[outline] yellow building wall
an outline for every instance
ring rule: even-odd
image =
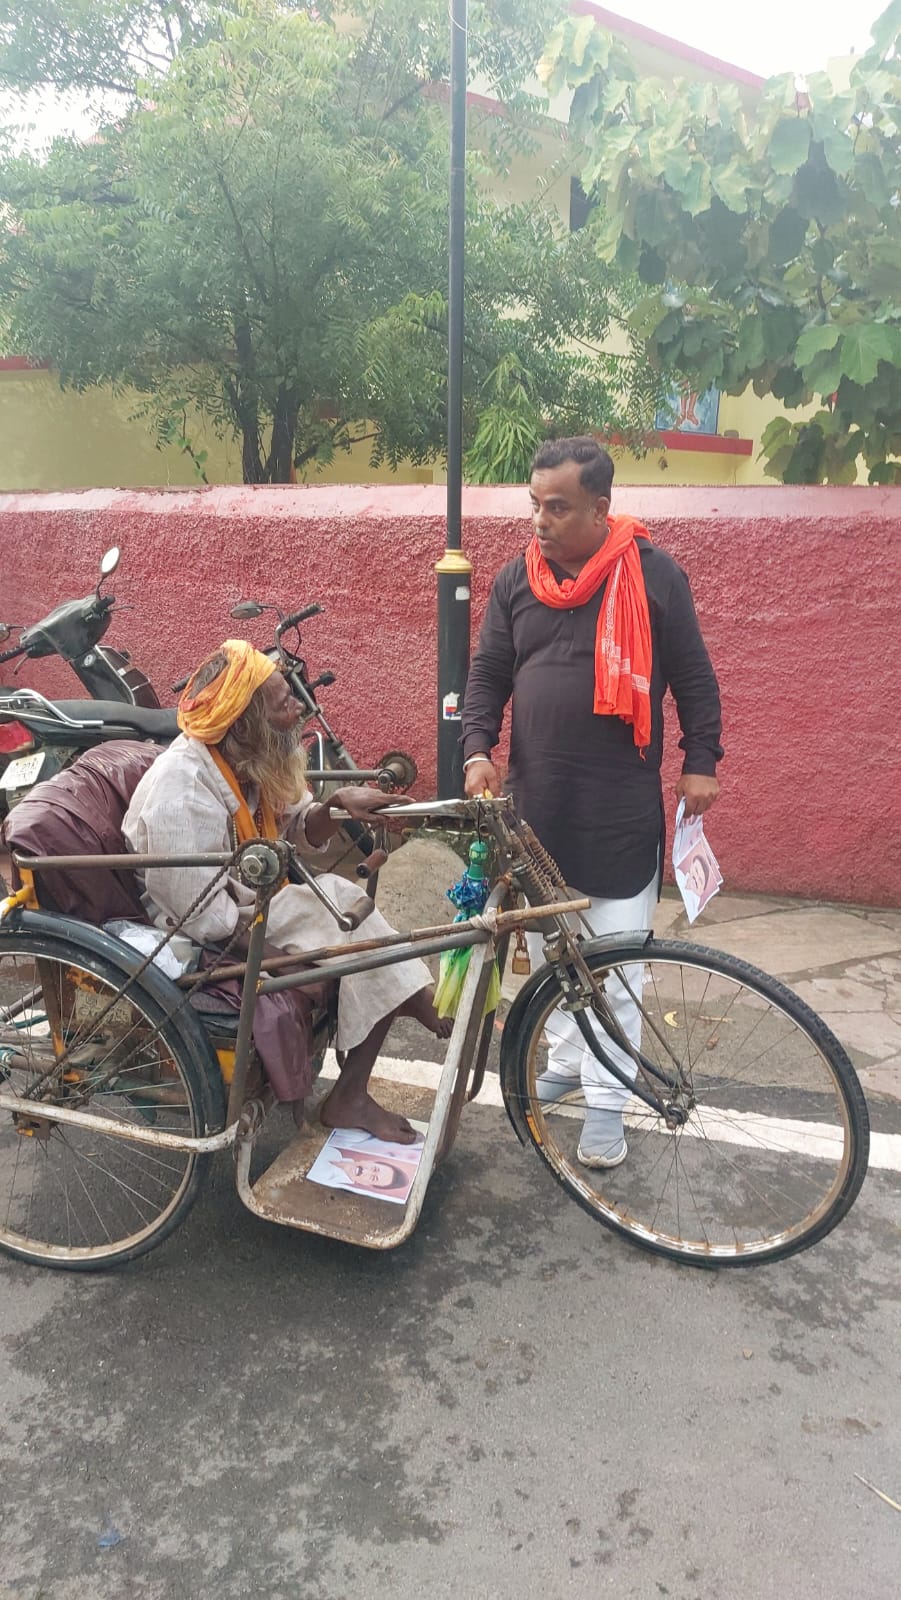
[[[97,387],[81,392],[61,389],[56,375],[49,371],[0,371],[0,492],[98,487],[196,487],[200,479],[190,458],[174,446],[157,449],[149,424],[134,415],[140,398]],[[433,470],[410,467],[395,475],[387,465],[375,470],[370,464],[370,444],[361,444],[348,453],[339,453],[330,468],[310,475],[311,482],[433,482]],[[239,442],[220,438],[197,417],[189,432],[194,449],[209,452],[204,468],[209,483],[241,484],[242,478]]]
[[[54,374],[47,371],[0,371],[0,491],[71,489],[87,487],[194,486],[200,481],[191,460],[174,446],[158,450],[147,423],[134,416],[139,400],[110,390],[62,391]],[[782,409],[774,399],[760,399],[750,389],[742,395],[720,397],[719,435],[731,432],[752,443],[752,455],[655,448],[639,458],[626,451],[614,451],[618,482],[625,484],[761,484],[769,482],[758,459],[760,438],[767,424]],[[551,108],[560,122],[533,129],[534,152],[513,158],[505,175],[491,175],[490,188],[499,200],[516,203],[541,198],[554,206],[564,227],[569,225],[570,177],[578,168],[577,148],[567,135],[568,99],[564,96]],[[404,463],[395,474],[387,465],[374,470],[370,463],[370,444],[364,443],[348,453],[339,453],[328,467],[309,469],[308,481],[319,483],[444,481],[443,463],[420,469]],[[204,469],[210,483],[241,483],[240,449],[236,440],[218,438],[198,417],[190,430],[195,447],[208,453]],[[671,60],[658,48],[629,41],[647,71],[661,76],[702,75],[687,62]],[[471,148],[487,152],[496,120],[490,108],[475,101],[468,117]]]
[[[81,393],[61,390],[53,372],[0,372],[0,492],[108,487],[194,487],[200,481],[190,460],[174,446],[157,449],[147,423],[134,418],[136,398],[95,388]],[[613,451],[620,484],[760,484],[768,482],[757,456],[761,432],[780,408],[777,401],[760,400],[750,390],[740,397],[721,396],[718,430],[753,440],[753,455],[745,456],[656,448],[639,458],[626,451]],[[370,465],[369,445],[364,443],[348,453],[339,453],[331,465],[309,473],[310,483],[396,482],[405,483],[444,481],[443,467],[402,465],[396,474],[386,464],[376,469]],[[238,442],[216,438],[198,419],[191,435],[196,448],[208,450],[205,472],[210,483],[238,484],[242,481]]]

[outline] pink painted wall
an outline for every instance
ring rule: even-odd
[[[638,516],[688,571],[723,691],[727,758],[721,770],[723,794],[708,827],[729,887],[882,904],[901,904],[901,743],[897,723],[901,489],[665,488],[625,488],[615,496],[615,509]],[[444,548],[444,491],[437,487],[357,487],[118,491],[0,496],[0,616],[30,623],[59,601],[92,588],[100,551],[117,542],[124,552],[113,590],[136,608],[115,618],[107,640],[127,645],[159,689],[185,673],[232,630],[227,608],[239,597],[272,598],[288,609],[317,598],[326,609],[303,633],[312,668],[334,667],[340,679],[326,694],[327,711],[360,761],[373,761],[390,746],[410,749],[422,768],[421,794],[432,789],[435,763],[434,563]],[[474,618],[479,620],[493,573],[528,539],[525,491],[497,488],[464,492],[465,544],[474,565]],[[60,663],[33,663],[17,681],[74,698],[81,690]],[[262,619],[247,630],[260,645],[269,637]],[[667,769],[668,786],[676,773],[673,733]]]

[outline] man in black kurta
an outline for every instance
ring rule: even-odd
[[[467,793],[500,792],[500,778],[490,758],[499,736],[505,708],[512,695],[513,709],[508,783],[520,814],[530,823],[574,890],[593,899],[588,919],[596,933],[650,926],[662,868],[664,813],[660,773],[665,690],[672,690],[682,731],[683,771],[676,790],[690,816],[703,813],[716,799],[721,723],[718,686],[699,627],[686,575],[673,559],[653,545],[642,526],[609,516],[613,464],[592,438],[546,443],[536,455],[530,484],[535,538],[530,557],[518,555],[495,578],[467,686],[462,719]],[[567,605],[566,591],[611,539],[632,543],[639,556],[650,631],[649,695],[645,695],[646,745],[637,745],[638,717],[597,713],[598,639],[610,583],[621,579],[617,566],[589,598]],[[626,1157],[621,1110],[628,1093],[599,1065],[565,1012],[552,1018],[550,1068],[538,1088],[544,1100],[555,1100],[581,1082],[589,1108],[580,1141],[579,1156],[587,1166],[613,1166]],[[640,1016],[621,985],[610,984],[607,992],[628,1035],[640,1043]],[[551,605],[532,591],[537,561],[555,595]],[[635,1067],[623,1053],[619,1063],[633,1077]]]

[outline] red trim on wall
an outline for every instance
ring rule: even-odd
[[[613,12],[591,0],[571,0],[570,11],[575,14],[592,14],[601,25],[615,33],[627,35],[684,60],[695,66],[749,87],[762,88],[766,81],[763,77],[715,57],[688,44],[661,33],[645,25]]]
[[[46,362],[34,362],[22,356],[10,356],[8,357],[0,357],[0,371],[16,371],[47,370],[50,364]]]
[[[492,116],[506,116],[508,112],[507,108],[499,99],[467,90],[466,97],[467,107],[471,110],[481,110]],[[449,85],[445,82],[430,82],[423,85],[421,90],[423,97],[445,103],[449,101],[450,94]],[[560,124],[560,130],[565,131],[564,125]]]
[[[658,437],[667,449],[704,453],[727,454],[741,456],[751,456],[754,442],[750,439],[727,437],[720,435],[693,434],[672,430],[658,432]]]

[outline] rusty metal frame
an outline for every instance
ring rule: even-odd
[[[464,982],[459,1009],[435,1097],[419,1164],[410,1193],[396,1228],[357,1240],[369,1248],[391,1249],[404,1242],[416,1228],[428,1185],[435,1166],[452,1141],[451,1122],[455,1089],[460,1082],[465,1087],[469,1071],[468,1053],[481,1024],[481,1014],[494,960],[493,943],[485,940],[469,965]],[[271,1214],[257,1204],[250,1180],[250,1166],[255,1134],[239,1137],[236,1147],[236,1185],[239,1196],[249,1210],[271,1221]],[[328,1229],[315,1223],[300,1219],[295,1225],[305,1231],[327,1234]]]
[[[25,1103],[34,1119],[97,1130],[107,1136],[141,1144],[206,1154],[226,1148],[237,1140],[251,1062],[252,1028],[257,995],[314,985],[352,973],[403,962],[416,955],[439,954],[446,950],[481,946],[480,958],[470,963],[436,1099],[424,1153],[404,1217],[417,1197],[413,1227],[432,1168],[452,1146],[465,1100],[470,1068],[474,1066],[471,1097],[481,1083],[490,1032],[482,1015],[497,944],[519,924],[586,909],[590,903],[584,899],[500,912],[510,885],[503,879],[492,893],[482,916],[394,935],[380,941],[361,941],[361,955],[353,956],[347,944],[323,947],[297,958],[305,963],[303,970],[266,975],[265,949],[269,893],[264,885],[258,890],[246,959],[224,970],[244,979],[225,1129],[208,1136],[187,1136],[121,1123],[57,1105],[42,1115],[40,1099]],[[187,855],[136,854],[13,858],[19,870],[30,874],[73,867],[112,870],[186,866],[225,867],[235,858],[228,851]],[[247,1204],[242,1184],[249,1190],[249,1159],[256,1133],[247,1130],[240,1140],[236,1153],[239,1191]],[[23,1099],[0,1092],[0,1110],[22,1114]],[[194,987],[221,975],[214,970],[207,974],[190,976]],[[24,891],[3,909],[27,903]],[[475,1064],[472,1059],[477,1043],[481,1044]],[[184,978],[173,986],[187,987]]]

